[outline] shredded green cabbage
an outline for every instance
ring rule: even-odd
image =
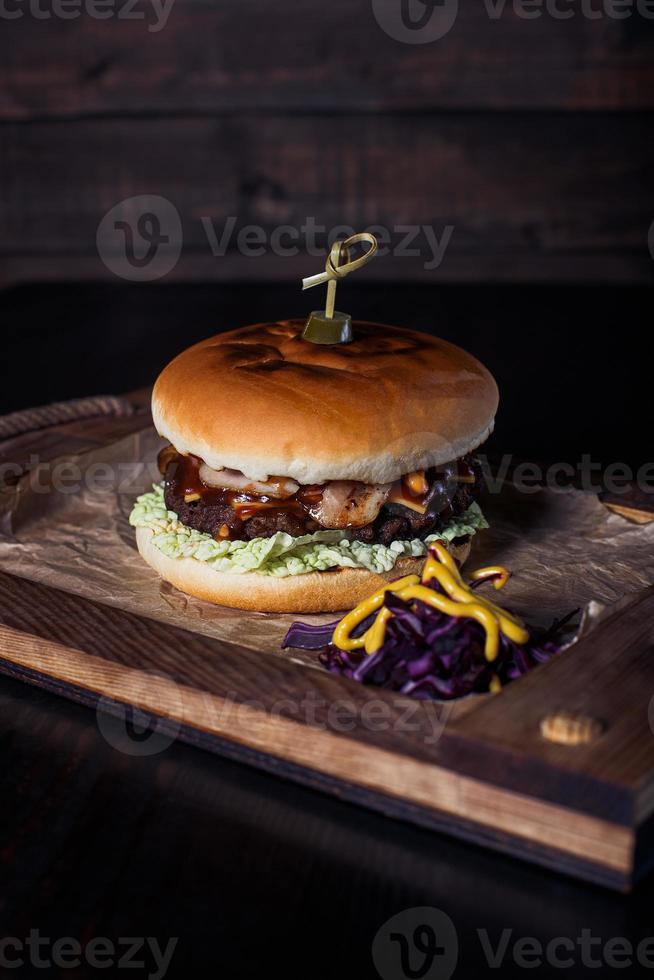
[[[419,557],[426,554],[426,545],[437,540],[450,541],[458,537],[470,535],[489,526],[478,505],[474,502],[464,514],[450,522],[446,527],[422,540],[394,541],[389,545],[367,544],[351,539],[345,530],[324,530],[294,538],[283,531],[266,538],[257,538],[250,541],[218,541],[208,534],[190,528],[180,522],[174,512],[166,509],[162,486],[153,485],[153,490],[138,497],[129,518],[131,526],[150,528],[154,533],[153,543],[168,557],[190,557],[209,563],[221,572],[243,573],[250,572],[282,577],[341,567],[362,568],[378,573],[391,571],[399,558],[405,556]]]

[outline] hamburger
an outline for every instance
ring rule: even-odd
[[[429,541],[442,540],[460,564],[467,558],[473,533],[487,526],[477,502],[483,480],[473,452],[491,433],[498,402],[497,386],[487,368],[457,346],[425,334],[376,323],[354,322],[351,343],[323,345],[302,339],[304,321],[290,320],[249,326],[205,339],[177,356],[158,377],[152,394],[152,414],[157,431],[167,442],[158,457],[162,481],[137,500],[130,518],[141,555],[163,578],[184,592],[221,605],[266,612],[327,612],[349,608],[386,582],[421,569]]]

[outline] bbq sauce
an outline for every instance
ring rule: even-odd
[[[209,487],[200,477],[201,458],[191,454],[181,455],[171,446],[167,446],[158,455],[158,467],[166,479],[176,484],[179,491],[186,497],[195,498],[207,505],[228,504],[241,521],[247,521],[263,511],[292,514],[305,522],[305,532],[319,527],[311,517],[309,511],[318,504],[325,487],[319,484],[301,486],[293,496],[282,500],[265,495],[260,495],[237,490]],[[471,457],[464,457],[441,468],[435,468],[406,475],[394,483],[386,503],[396,502],[420,513],[425,513],[433,497],[434,481],[441,479],[447,484],[467,483],[475,484],[477,477]],[[439,515],[443,520],[452,516],[451,497],[454,491],[452,486],[439,507]]]
[[[303,518],[307,517],[306,511],[299,499],[301,490],[292,497],[282,500],[265,495],[259,495],[237,490],[225,489],[210,487],[201,480],[199,471],[203,461],[195,455],[167,454],[168,446],[159,455],[160,468],[165,465],[165,477],[176,484],[184,496],[199,497],[202,502],[208,505],[225,504],[231,506],[240,520],[245,521],[264,511],[276,511],[290,513]],[[314,487],[305,487],[304,491],[314,490]]]

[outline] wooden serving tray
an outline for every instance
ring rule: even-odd
[[[654,847],[654,586],[634,596],[628,605],[605,620],[585,639],[493,697],[467,700],[455,709],[409,699],[294,663],[272,650],[269,655],[194,633],[0,572],[0,671],[84,704],[122,715],[137,707],[170,735],[386,813],[598,883],[626,891],[652,865]],[[42,455],[56,442],[58,452],[68,440],[98,445],[116,435],[115,423],[105,420],[64,426],[39,437]],[[591,742],[575,745],[547,741],[540,732],[542,720],[563,714],[589,719],[596,728]],[[25,438],[33,448],[35,436],[18,438],[0,457],[20,460]],[[123,418],[117,427],[123,435],[130,422]]]

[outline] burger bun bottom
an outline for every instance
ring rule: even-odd
[[[390,572],[376,573],[361,569],[344,568],[323,572],[314,572],[281,578],[255,573],[222,573],[206,563],[191,557],[171,558],[154,545],[152,531],[148,528],[136,528],[136,538],[139,551],[146,562],[165,580],[184,593],[216,604],[250,611],[288,613],[325,613],[350,609],[388,582],[405,575],[420,573],[425,558],[401,558]],[[460,545],[448,544],[447,548],[461,566],[470,554],[470,540]]]

